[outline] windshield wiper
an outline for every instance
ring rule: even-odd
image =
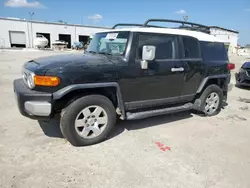
[[[98,52],[98,54],[110,55],[114,55],[112,53],[104,52]]]
[[[96,54],[98,52],[94,51],[86,51],[87,53],[91,53]]]
[[[98,54],[101,54],[107,56],[105,57],[109,59],[109,61],[110,61],[114,64],[115,64],[112,60],[111,56],[114,55],[112,53],[104,52],[98,52]]]

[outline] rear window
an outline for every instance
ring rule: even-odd
[[[200,42],[202,51],[203,59],[206,61],[227,61],[228,59],[227,51],[224,43],[212,42]]]

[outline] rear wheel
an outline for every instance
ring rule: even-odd
[[[200,98],[201,104],[201,108],[200,110],[207,116],[212,116],[216,115],[221,111],[223,100],[223,93],[222,89],[218,86],[213,84],[213,85],[208,86],[203,92]]]
[[[112,103],[109,99],[104,96],[100,95],[89,95],[91,96],[86,96],[76,100],[66,108],[62,114],[60,125],[62,133],[67,140],[74,146],[79,146],[90,145],[98,143],[105,140],[114,126],[116,122],[116,116],[115,109]]]

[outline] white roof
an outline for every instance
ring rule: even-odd
[[[123,31],[140,32],[158,33],[163,34],[173,34],[186,36],[190,36],[196,38],[200,41],[217,42],[225,42],[220,39],[215,37],[216,36],[211,35],[201,32],[197,31],[193,31],[182,29],[161,28],[148,27],[137,27],[133,28],[127,28],[115,29],[104,31],[106,32]]]

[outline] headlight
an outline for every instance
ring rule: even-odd
[[[34,75],[35,77],[34,73],[30,73],[27,78],[27,84],[30,89],[33,89],[35,87],[34,80]]]
[[[58,86],[60,83],[60,78],[55,76],[42,76],[36,75],[32,72],[26,69],[24,69],[22,74],[23,76],[24,83],[31,89],[32,89],[36,86],[49,86],[53,87],[54,86]]]
[[[22,74],[23,80],[26,85],[31,89],[33,89],[35,86],[34,82],[34,78],[35,74],[32,72],[26,69],[23,69]]]

